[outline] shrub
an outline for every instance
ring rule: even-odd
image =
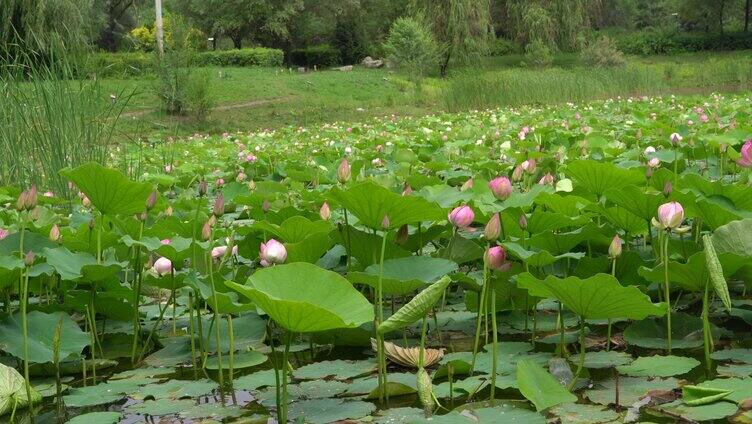
[[[185,39],[185,43],[187,48],[197,51],[205,51],[207,48],[207,37],[205,33],[199,29],[191,26],[187,32]]]
[[[211,85],[211,75],[205,70],[192,72],[187,78],[185,90],[185,106],[199,121],[203,121],[207,114],[214,105],[214,100],[210,93]]]
[[[290,52],[290,62],[298,66],[315,67],[328,67],[335,66],[341,63],[341,56],[339,50],[327,44],[323,44],[321,45],[299,49],[295,49]]]
[[[581,53],[581,57],[584,63],[588,65],[600,67],[605,67],[622,66],[626,64],[626,61],[622,52],[618,50],[615,43],[611,39],[604,35],[590,43]]]
[[[488,51],[488,56],[500,56],[518,53],[520,53],[521,49],[519,45],[515,42],[511,40],[503,38],[496,38],[489,44]]]
[[[153,51],[156,45],[156,31],[145,26],[140,26],[133,29],[129,32],[128,37],[133,43],[134,49],[138,51]]]
[[[747,49],[752,49],[752,33],[746,33],[740,32],[736,33],[716,34],[670,31],[653,29],[643,31],[622,33],[613,36],[617,48],[625,53],[642,55],[669,54],[683,52],[716,51]]]
[[[438,46],[431,32],[422,22],[412,18],[400,18],[393,23],[388,37],[384,45],[388,60],[394,65],[405,70],[413,80],[419,79],[429,72],[430,68],[436,65],[438,61]]]
[[[366,44],[366,38],[363,33],[362,26],[356,18],[344,18],[337,21],[332,39],[332,46],[339,50],[342,64],[356,64],[363,58],[368,55],[368,50]]]
[[[213,51],[202,52],[194,56],[194,64],[201,66],[237,66],[241,67],[254,66],[281,66],[284,59],[284,53],[280,49],[260,48],[251,48],[231,50]]]
[[[535,39],[525,47],[525,63],[532,66],[541,67],[549,66],[553,62],[554,58],[553,53],[550,47],[540,39]]]

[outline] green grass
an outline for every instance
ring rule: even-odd
[[[576,54],[557,54],[552,68],[540,69],[522,67],[523,55],[512,55],[488,59],[471,67],[455,69],[447,79],[427,78],[421,97],[417,102],[410,85],[399,73],[385,69],[376,70],[357,68],[350,72],[332,70],[304,73],[276,68],[205,68],[212,77],[211,95],[217,106],[202,122],[191,118],[167,116],[158,110],[158,101],[150,89],[154,81],[148,78],[134,79],[102,79],[105,91],[135,93],[118,128],[118,138],[153,137],[201,132],[217,132],[271,128],[289,125],[305,125],[342,120],[357,121],[390,114],[411,115],[531,103],[554,103],[594,99],[620,95],[652,95],[657,94],[747,90],[752,79],[752,61],[749,51],[706,54],[685,54],[670,56],[630,57],[627,67],[612,69],[592,69],[582,64]]]

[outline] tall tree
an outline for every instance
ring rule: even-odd
[[[451,60],[464,62],[484,52],[493,34],[493,29],[491,23],[491,9],[489,0],[413,0],[412,7],[415,13],[425,19],[441,48],[442,58],[439,65],[441,75],[445,76]]]

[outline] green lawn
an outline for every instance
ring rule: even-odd
[[[752,63],[749,50],[723,53],[682,54],[672,56],[630,57],[628,67],[618,70],[594,70],[582,64],[578,56],[570,54],[557,55],[553,68],[533,69],[520,66],[523,56],[515,55],[488,59],[471,67],[456,68],[447,79],[428,78],[418,102],[409,82],[393,70],[356,68],[349,72],[331,70],[303,73],[294,70],[267,68],[205,68],[212,80],[211,94],[216,106],[204,121],[198,122],[190,117],[173,117],[160,113],[158,101],[152,90],[153,80],[149,78],[131,79],[102,79],[106,92],[132,94],[118,130],[118,138],[175,135],[197,132],[218,132],[278,127],[288,125],[304,125],[342,120],[357,121],[390,114],[418,114],[539,102],[550,103],[620,95],[680,93],[747,90],[752,79]]]

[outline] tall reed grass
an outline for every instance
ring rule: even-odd
[[[537,69],[513,68],[502,70],[466,70],[449,79],[442,93],[442,99],[447,110],[456,111],[533,103],[553,103],[572,102],[623,95],[653,95],[712,88],[727,90],[748,90],[752,81],[752,59],[735,58],[682,64],[664,63],[652,64],[632,63],[625,67],[605,68],[589,68],[580,66],[566,69],[558,68]]]
[[[33,61],[20,61],[0,66],[0,148],[3,153],[0,157],[0,179],[3,184],[13,183],[18,186],[37,184],[40,188],[51,189],[62,195],[68,193],[67,184],[59,174],[60,169],[91,161],[103,163],[107,161],[114,128],[130,96],[123,93],[105,93],[97,80],[76,80],[73,63],[62,54],[42,64],[37,64]]]

